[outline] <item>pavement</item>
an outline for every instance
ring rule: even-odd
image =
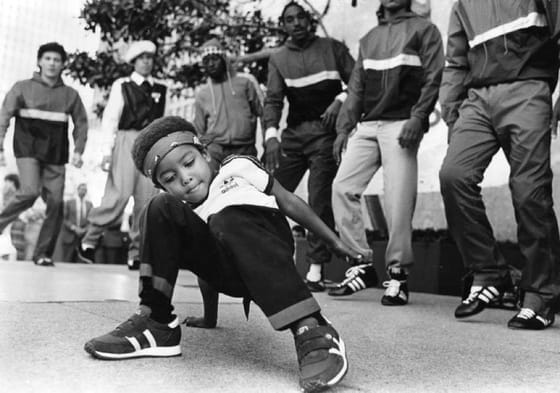
[[[221,296],[218,328],[210,330],[183,327],[182,357],[154,359],[148,358],[119,361],[102,361],[91,358],[82,348],[88,339],[108,332],[134,312],[137,304],[137,274],[120,265],[88,265],[59,263],[53,268],[35,266],[30,262],[0,262],[0,392],[87,392],[120,393],[167,392],[298,392],[296,357],[290,332],[274,332],[257,307],[253,306],[247,322],[240,300]],[[488,310],[468,320],[458,321],[453,318],[453,311],[458,302],[457,298],[412,292],[410,305],[403,307],[383,307],[380,303],[382,289],[367,289],[347,298],[332,298],[323,293],[316,296],[325,314],[339,331],[347,346],[350,368],[346,378],[331,392],[548,392],[560,392],[560,323],[544,331],[514,331],[507,328],[506,323],[513,313],[505,310]],[[181,271],[174,296],[175,310],[182,320],[186,315],[200,315],[202,306],[194,275]]]

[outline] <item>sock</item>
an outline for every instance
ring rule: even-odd
[[[140,305],[149,307],[151,310],[150,318],[157,322],[166,324],[170,322],[175,318],[172,312],[174,308],[171,304],[171,300],[161,292],[153,288],[151,277],[141,277],[142,289],[140,293]]]
[[[87,243],[83,243],[81,246],[82,250],[95,249],[95,246]]]
[[[317,282],[321,280],[322,270],[322,264],[310,264],[309,270],[305,278],[309,281]]]

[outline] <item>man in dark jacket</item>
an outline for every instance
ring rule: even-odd
[[[105,228],[113,226],[122,220],[122,215],[131,196],[135,199],[130,233],[131,241],[129,248],[128,265],[130,269],[139,269],[139,219],[141,210],[147,201],[158,192],[155,187],[136,170],[131,157],[132,146],[140,130],[147,125],[164,114],[166,99],[166,86],[156,81],[152,75],[156,45],[150,41],[136,41],[130,45],[124,59],[134,66],[134,72],[128,77],[117,79],[112,86],[110,96],[103,114],[102,127],[103,132],[114,136],[111,148],[104,157],[102,165],[109,171],[104,193],[100,206],[93,208],[88,218],[90,224],[78,251],[82,262],[94,263],[95,249],[98,245]]]
[[[312,19],[309,13],[296,2],[290,2],[285,7],[281,16],[281,21],[289,37],[285,45],[270,57],[268,68],[267,94],[264,105],[265,145],[265,166],[286,189],[294,191],[305,173],[309,168],[308,197],[310,205],[316,214],[332,229],[334,225],[330,198],[332,181],[336,173],[336,164],[331,153],[335,137],[334,126],[338,113],[346,95],[342,90],[342,81],[348,82],[354,62],[345,45],[334,39],[316,37],[312,31]],[[324,291],[322,280],[322,264],[329,262],[332,255],[314,233],[309,233],[308,238],[309,246],[307,256],[310,268],[306,278],[311,291]],[[280,144],[278,130],[285,96],[289,101],[289,110],[287,121],[287,127],[282,133]]]
[[[68,121],[71,116],[73,123],[74,152],[71,163],[78,168],[82,165],[82,154],[86,145],[88,127],[86,111],[77,91],[65,85],[60,76],[66,60],[66,53],[63,47],[57,43],[52,42],[40,46],[37,56],[39,71],[30,79],[17,82],[7,94],[0,112],[0,165],[4,165],[3,140],[11,118],[15,116],[14,152],[21,181],[21,186],[14,199],[0,212],[0,232],[24,211],[31,207],[40,195],[46,203],[46,217],[41,229],[33,257],[34,262],[38,265],[53,266],[52,258],[57,236],[62,222],[65,173],[65,165],[69,159]]]
[[[412,250],[412,222],[417,190],[417,154],[420,141],[429,127],[429,116],[436,102],[444,64],[441,36],[436,26],[425,19],[410,11],[410,0],[382,0],[378,13],[379,25],[366,34],[360,41],[359,56],[348,86],[348,97],[341,110],[336,126],[338,133],[334,148],[335,158],[341,162],[333,186],[333,207],[336,223],[342,239],[364,255],[364,264],[351,269],[347,274],[347,279],[329,293],[333,296],[348,295],[376,284],[377,278],[372,262],[372,252],[366,239],[360,202],[360,198],[378,169],[383,165],[384,205],[389,235],[385,258],[386,267],[390,280],[383,284],[387,288],[382,299],[383,305],[406,305],[408,300],[407,275],[414,261]],[[347,149],[341,160],[341,152],[347,143]],[[351,133],[357,124],[357,131]]]
[[[524,294],[523,309],[508,322],[510,328],[543,329],[551,325],[554,319],[553,305],[560,293],[560,246],[558,226],[553,208],[550,159],[551,129],[551,94],[557,81],[558,67],[558,45],[552,37],[556,15],[552,13],[552,2],[537,0],[517,1],[515,8],[507,0],[459,0],[453,7],[449,24],[447,60],[441,91],[442,114],[449,128],[449,147],[440,172],[441,188],[450,232],[456,242],[465,264],[474,274],[469,296],[456,308],[455,317],[462,318],[475,315],[500,298],[510,284],[507,263],[497,247],[481,196],[479,184],[492,158],[500,149],[504,151],[511,169],[509,182],[518,226],[518,243],[526,262],[522,277],[521,287]]]

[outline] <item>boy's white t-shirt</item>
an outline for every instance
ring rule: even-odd
[[[259,206],[278,209],[275,197],[269,194],[271,191],[274,179],[262,166],[254,157],[237,155],[227,157],[223,162],[216,176],[211,183],[207,199],[200,205],[194,209],[195,213],[205,221],[207,222],[209,216],[217,213],[227,207],[239,205],[248,205]]]

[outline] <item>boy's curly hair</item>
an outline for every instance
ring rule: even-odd
[[[135,166],[143,174],[144,163],[145,157],[152,146],[161,138],[174,132],[181,131],[190,131],[196,134],[194,126],[189,122],[178,116],[167,116],[155,120],[141,130],[138,136],[135,140],[132,149],[132,156]]]

